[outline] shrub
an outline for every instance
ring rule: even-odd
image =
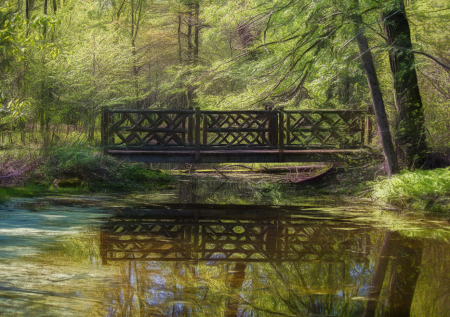
[[[93,190],[112,189],[130,190],[135,189],[152,188],[169,183],[172,179],[170,175],[161,171],[149,170],[138,164],[126,163],[109,156],[102,156],[100,151],[96,149],[80,146],[62,147],[55,148],[49,153],[49,157],[44,164],[42,170],[48,182],[53,182],[54,179],[72,179],[77,178],[83,183],[87,184],[88,188]]]
[[[428,170],[404,171],[398,175],[393,176],[391,179],[385,179],[374,184],[373,197],[383,202],[389,203],[403,208],[407,208],[434,211],[450,211],[450,168],[438,168],[440,169]]]

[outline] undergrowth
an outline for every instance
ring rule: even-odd
[[[446,212],[450,211],[450,168],[437,168],[439,169],[428,170],[404,171],[399,174],[392,177],[392,178],[373,183],[373,190],[372,197],[382,202],[391,204],[404,209],[408,209],[423,210],[437,212]]]
[[[33,197],[37,195],[41,194],[44,192],[44,188],[35,184],[29,184],[29,185],[18,188],[4,188],[0,187],[0,204],[4,204],[8,198],[15,197]]]
[[[152,188],[156,188],[168,184],[171,180],[171,175],[158,170],[149,170],[138,164],[125,163],[110,156],[102,156],[98,149],[79,146],[70,148],[62,147],[55,148],[49,153],[49,157],[42,166],[43,173],[47,181],[52,181],[60,179],[79,179],[81,183],[91,190],[97,191],[106,189],[117,190],[128,190]]]
[[[100,151],[96,148],[79,145],[77,146],[64,146],[53,148],[38,158],[24,157],[19,158],[7,155],[0,158],[0,198],[0,203],[5,197],[18,196],[28,196],[42,193],[47,190],[70,191],[96,191],[111,190],[124,191],[159,188],[167,186],[172,180],[172,176],[159,170],[149,170],[139,164],[126,163],[109,156],[102,156]],[[72,182],[72,188],[59,188],[62,183],[67,184]]]

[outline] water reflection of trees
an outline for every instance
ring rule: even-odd
[[[256,178],[249,178],[249,175],[243,176],[239,179],[234,181],[224,174],[219,174],[222,178],[207,176],[203,177],[191,178],[180,183],[177,188],[177,194],[181,203],[223,203],[243,204],[260,203],[263,201],[274,204],[278,204],[290,191],[294,191],[292,188],[282,187],[278,184],[265,182],[261,182],[261,180]]]
[[[232,210],[236,206],[216,207],[203,210],[198,206],[191,210],[185,206],[166,206],[164,210],[156,209],[150,213],[138,211],[134,217],[113,217],[102,229],[102,255],[104,263],[118,268],[121,274],[105,298],[111,316],[125,316],[137,313],[141,316],[268,316],[272,315],[301,316],[408,316],[410,312],[427,311],[424,291],[415,294],[416,285],[425,285],[425,281],[419,277],[423,254],[428,254],[437,248],[427,248],[420,239],[407,238],[394,231],[382,230],[347,219],[320,215],[316,217],[306,211],[294,215],[291,211],[263,208],[256,213],[250,210]],[[442,310],[449,306],[443,298],[434,310]],[[425,271],[421,275],[432,276],[434,271]],[[442,264],[439,271],[446,269],[448,265]],[[444,263],[449,263],[448,256],[443,258]]]
[[[423,246],[422,260],[420,274],[417,281],[416,290],[411,308],[411,316],[448,316],[450,309],[450,246],[448,241],[442,241],[431,239],[425,239]]]
[[[374,230],[365,224],[352,223],[345,219],[320,219],[316,211],[308,211],[295,215],[286,211],[260,206],[261,210],[236,210],[234,206],[210,208],[203,210],[198,205],[193,209],[185,208],[181,210],[172,207],[164,210],[155,209],[150,213],[132,217],[115,217],[102,227],[102,255],[104,263],[119,263],[123,281],[117,285],[124,285],[111,301],[121,313],[139,309],[141,314],[147,314],[148,307],[155,306],[159,309],[158,314],[189,315],[210,309],[212,314],[220,310],[227,316],[235,316],[253,311],[263,314],[271,312],[294,314],[301,312],[311,312],[334,311],[335,299],[343,297],[347,302],[356,291],[349,292],[343,285],[347,283],[363,285],[363,283],[354,283],[354,277],[360,279],[368,266],[370,234]],[[195,266],[186,264],[186,261],[201,262]],[[160,268],[155,274],[155,262]],[[320,300],[325,295],[327,304]],[[165,264],[151,261],[168,261]],[[152,315],[157,314],[153,307]]]

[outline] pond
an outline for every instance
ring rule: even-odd
[[[361,200],[352,202],[321,197],[298,196],[295,188],[286,188],[255,181],[234,181],[230,179],[195,178],[182,181],[174,190],[128,195],[50,196],[34,199],[13,199],[0,207],[0,315],[5,316],[413,316],[447,316],[450,309],[450,229],[446,218],[418,215],[398,214],[372,205]]]

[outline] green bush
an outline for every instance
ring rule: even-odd
[[[385,179],[373,184],[373,197],[380,201],[392,204],[404,208],[441,212],[450,210],[450,168],[428,170],[404,171],[398,175],[393,176],[391,179]]]
[[[170,175],[161,171],[150,170],[145,168],[139,164],[126,163],[109,156],[102,156],[99,150],[83,146],[75,146],[71,147],[62,147],[54,148],[50,153],[42,168],[42,171],[47,181],[53,183],[55,179],[78,179],[91,190],[116,189],[127,190],[153,188],[167,184],[173,179]]]

